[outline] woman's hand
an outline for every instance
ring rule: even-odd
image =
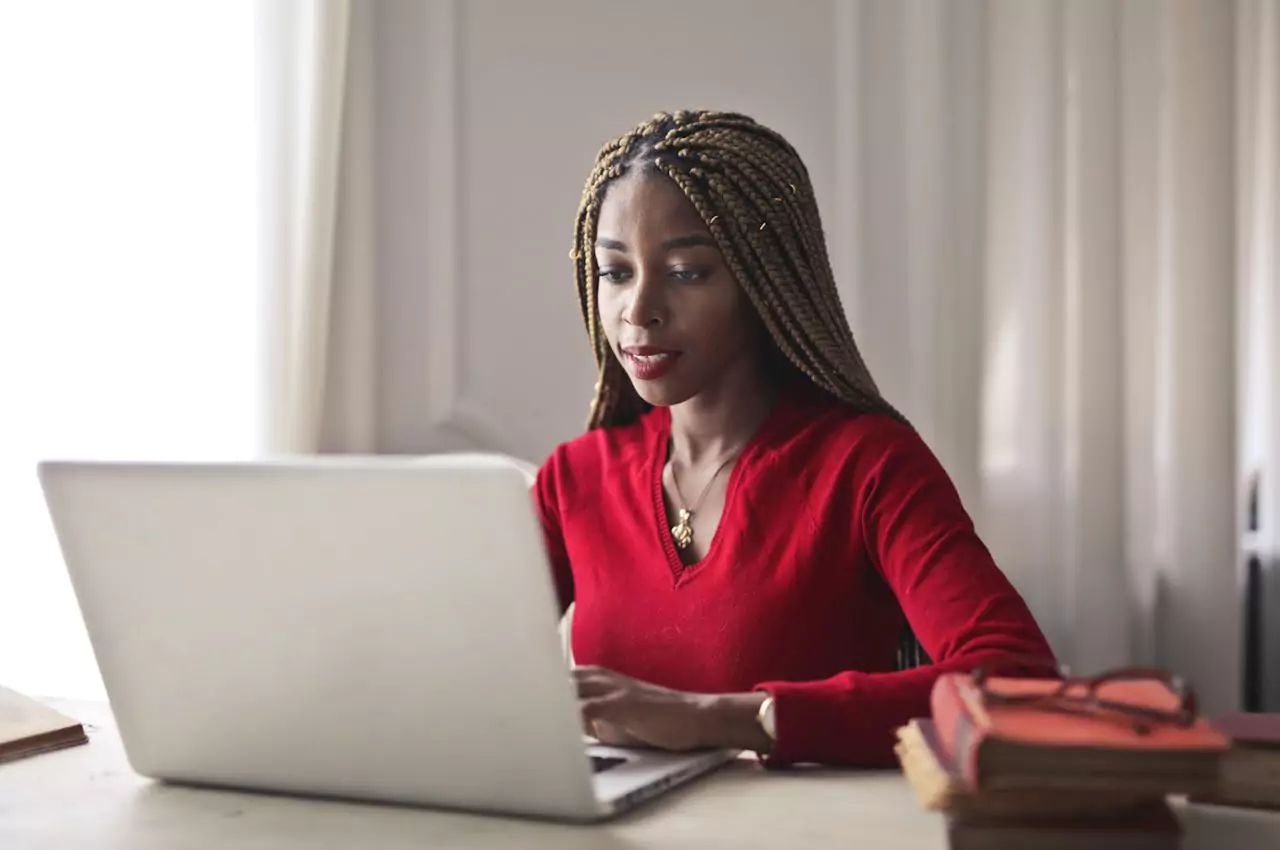
[[[703,747],[702,715],[707,709],[708,698],[653,685],[603,668],[586,666],[573,670],[585,728],[602,743],[621,746],[646,745],[667,750],[682,751]]]
[[[682,692],[641,681],[604,668],[585,666],[573,670],[585,728],[602,743],[617,746],[645,745],[670,751],[684,751],[707,747],[766,749],[770,742],[755,722],[755,714],[765,694],[711,695]]]

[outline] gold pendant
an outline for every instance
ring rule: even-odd
[[[688,548],[693,543],[693,531],[690,521],[692,515],[690,511],[683,509],[679,509],[677,516],[677,524],[671,527],[671,530],[676,547],[681,550]]]

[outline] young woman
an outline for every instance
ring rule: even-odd
[[[804,762],[864,765],[892,764],[895,727],[927,713],[930,688],[938,674],[1009,656],[1053,657],[1029,610],[980,542],[947,474],[907,421],[881,397],[858,352],[838,299],[809,175],[796,151],[780,135],[738,113],[680,112],[659,115],[603,147],[583,195],[572,254],[583,315],[600,375],[585,435],[558,447],[539,471],[535,493],[562,606],[576,602],[571,639],[585,724],[604,742],[681,749],[709,746],[756,750],[772,764]],[[908,624],[934,663],[908,670],[895,669],[900,637]]]

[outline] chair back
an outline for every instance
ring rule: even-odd
[[[909,625],[904,625],[899,644],[896,669],[900,671],[908,670],[931,664],[931,660],[919,642]]]

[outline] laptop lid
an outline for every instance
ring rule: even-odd
[[[143,775],[179,781],[574,818],[598,815],[573,692],[556,633],[558,609],[524,471],[497,457],[472,456],[423,462],[389,458],[307,458],[255,463],[125,463],[48,461],[38,473],[73,585],[131,764]]]

